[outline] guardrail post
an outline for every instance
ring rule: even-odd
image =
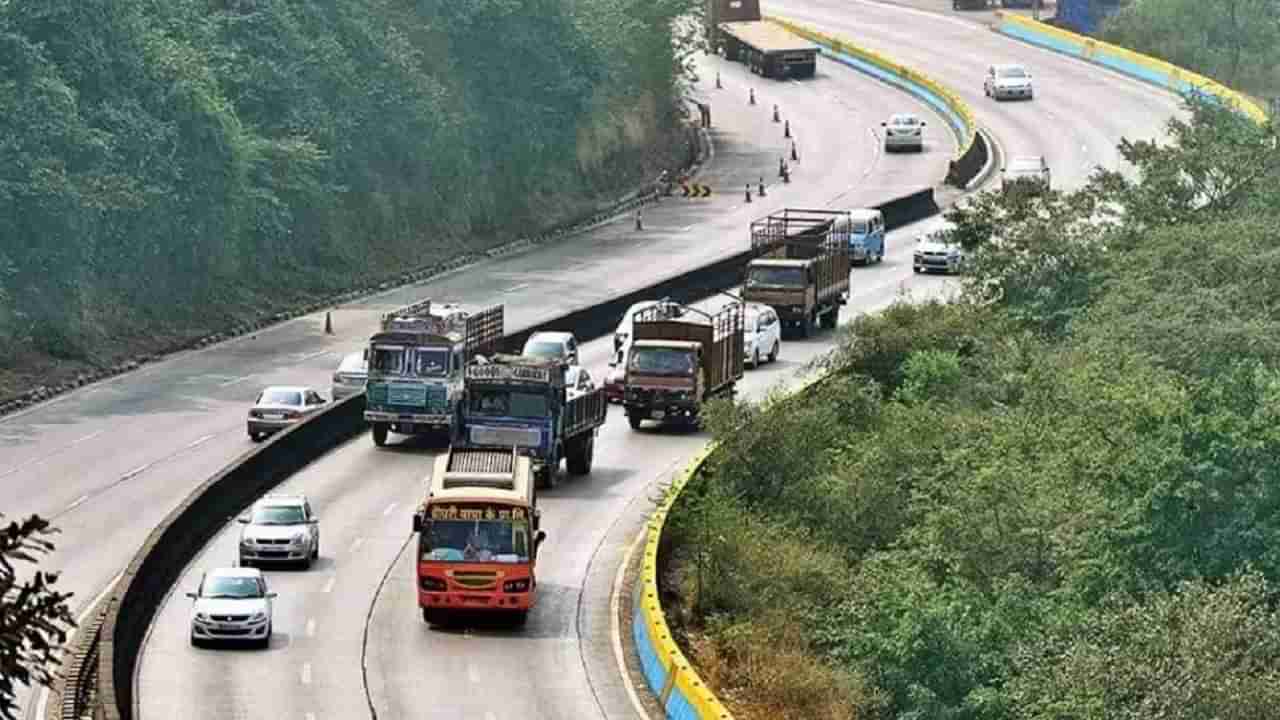
[[[798,150],[796,142],[793,141],[791,151],[791,159],[798,162],[799,158],[798,157]]]
[[[763,182],[763,178],[761,177],[758,184],[758,195],[762,198],[766,196],[766,191],[765,186]]]
[[[721,80],[721,75],[719,69],[716,72],[716,83],[715,85],[717,89],[722,89],[723,87]]]
[[[326,314],[324,332],[325,334],[330,335],[334,334],[331,317],[331,312],[326,311]]]
[[[756,100],[754,90],[754,88],[749,88],[749,105],[756,105]]]
[[[784,138],[790,138],[791,136],[790,128],[789,123],[789,119],[784,124]]]
[[[752,197],[750,189],[750,184],[747,182],[745,192],[745,203],[752,203]]]
[[[635,216],[635,230],[639,231],[643,229],[642,220],[642,212],[638,207]]]
[[[780,121],[779,109],[777,104],[773,104],[773,122],[776,123]]]

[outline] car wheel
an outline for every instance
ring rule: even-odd
[[[772,363],[776,361],[779,353],[779,343],[776,340],[768,357],[768,362]]]
[[[252,566],[251,561],[247,560],[241,555],[238,559],[238,566],[247,568]]]
[[[758,348],[753,351],[752,368],[758,368],[760,365],[760,357],[759,353]]]
[[[248,435],[252,442],[259,442],[262,437],[260,433],[249,431]]]
[[[319,559],[319,541],[318,536],[312,550],[312,559]]]
[[[190,637],[190,646],[198,648],[202,646],[202,641],[193,634]]]

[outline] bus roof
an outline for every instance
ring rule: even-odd
[[[452,448],[436,458],[432,474],[428,481],[428,502],[457,501],[491,502],[532,507],[534,503],[534,483],[530,458],[520,455],[514,450],[501,450],[485,448]]]

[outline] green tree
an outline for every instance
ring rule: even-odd
[[[53,678],[52,672],[58,661],[58,651],[66,641],[69,629],[75,624],[66,602],[72,594],[54,590],[57,574],[37,570],[27,579],[20,578],[19,565],[37,565],[39,556],[52,551],[53,545],[47,538],[57,531],[43,518],[32,516],[21,522],[12,522],[0,532],[0,716],[9,720],[16,719],[20,711],[15,700],[18,686],[49,685]]]

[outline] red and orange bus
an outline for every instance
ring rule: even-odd
[[[425,623],[442,624],[457,611],[484,611],[509,613],[522,624],[536,601],[536,551],[546,535],[539,527],[540,515],[536,503],[531,460],[515,451],[452,448],[437,458],[426,498],[414,516],[414,531],[419,534],[417,546],[417,595]]]

